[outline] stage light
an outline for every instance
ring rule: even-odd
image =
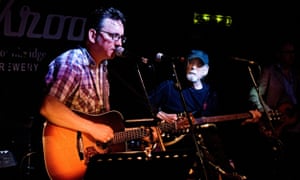
[[[211,15],[209,14],[202,14],[202,18],[205,22],[209,22],[211,18]]]
[[[221,23],[223,20],[223,15],[215,15],[214,18],[215,16],[215,20],[217,23]]]
[[[231,16],[225,16],[225,26],[229,27],[230,26],[232,25],[232,20]]]
[[[195,11],[193,19],[193,23],[196,25],[211,24],[217,24],[222,26],[223,25],[227,27],[230,27],[232,24],[232,18],[231,16],[227,16],[220,14],[215,14],[217,15],[205,13],[201,14],[196,12]]]

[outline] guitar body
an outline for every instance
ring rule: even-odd
[[[51,179],[62,179],[66,180],[70,179],[74,180],[78,179],[82,179],[86,171],[87,165],[88,157],[90,153],[96,153],[94,152],[90,152],[89,153],[90,149],[94,150],[98,153],[102,154],[110,152],[118,152],[125,151],[125,142],[111,145],[105,148],[102,146],[91,137],[86,134],[82,133],[82,139],[84,151],[84,155],[83,159],[80,159],[77,143],[78,143],[77,132],[72,130],[56,126],[48,122],[44,124],[43,135],[43,143],[44,159],[46,168],[48,174]],[[111,112],[104,113],[100,115],[90,115],[78,113],[80,116],[98,123],[104,123],[111,126],[115,132],[119,132],[124,130],[123,122],[123,118],[121,114],[117,111],[109,111]]]
[[[299,118],[297,110],[291,104],[287,103],[284,103],[279,106],[278,111],[280,115],[280,121],[273,123],[275,134],[275,135],[279,137],[284,130],[285,129],[292,125],[296,123],[298,118]]]

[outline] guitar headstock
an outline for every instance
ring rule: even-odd
[[[274,121],[281,121],[282,117],[281,119],[282,115],[282,113],[280,111],[276,110],[271,110],[273,111],[269,111],[268,114],[271,120]]]

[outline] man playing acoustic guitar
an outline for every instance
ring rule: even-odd
[[[46,120],[43,133],[43,145],[45,165],[49,176],[52,180],[59,179],[83,179],[89,158],[96,153],[104,153],[125,151],[125,141],[131,140],[127,138],[143,138],[144,134],[139,132],[136,136],[126,133],[122,134],[124,129],[123,122],[123,116],[117,111],[110,110],[109,97],[109,85],[107,77],[107,63],[115,57],[116,48],[121,47],[125,40],[124,32],[125,20],[124,15],[117,9],[111,7],[109,8],[97,9],[87,17],[84,41],[82,45],[73,49],[68,50],[58,56],[49,64],[47,73],[45,79],[45,95],[39,112],[44,116]]]

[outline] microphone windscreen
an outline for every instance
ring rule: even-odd
[[[155,60],[159,62],[161,61],[163,56],[164,56],[162,52],[161,54],[160,52],[156,54]]]
[[[125,50],[123,47],[120,46],[116,48],[115,51],[115,55],[119,57],[122,57]]]

